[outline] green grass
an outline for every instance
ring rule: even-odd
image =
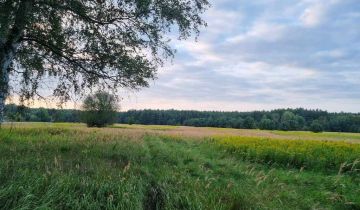
[[[0,209],[360,209],[360,182],[359,171],[354,169],[339,172],[335,167],[330,170],[323,167],[326,162],[305,162],[308,167],[296,167],[287,155],[277,155],[284,151],[297,151],[296,147],[288,146],[288,140],[268,140],[264,142],[261,138],[248,139],[244,137],[231,140],[225,137],[221,139],[201,140],[186,136],[178,137],[150,134],[139,135],[131,129],[88,129],[77,124],[73,126],[69,124],[47,126],[29,125],[17,126],[12,129],[7,128],[0,130]],[[338,153],[334,153],[333,147],[342,152],[345,160],[353,161],[358,155],[358,147],[352,144],[323,142],[312,143],[300,141],[299,145],[310,144],[304,147],[303,158],[309,153],[309,160],[318,158],[314,151],[324,149],[322,153],[335,160]],[[261,151],[268,155],[243,158],[241,146],[248,142],[249,148],[253,141],[263,146],[252,148],[261,155],[259,148],[267,148]],[[272,151],[274,155],[270,162],[266,159]],[[123,132],[129,132],[128,136]]]

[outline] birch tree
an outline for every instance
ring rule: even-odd
[[[2,123],[5,100],[11,89],[10,85],[17,81],[15,85],[20,91],[20,98],[25,100],[31,98],[39,93],[39,84],[44,77],[53,78],[57,81],[52,91],[54,96],[59,97],[60,102],[69,100],[71,94],[81,94],[84,90],[99,87],[113,89],[124,88],[137,89],[148,86],[149,80],[155,79],[157,70],[166,60],[175,54],[169,43],[170,39],[175,33],[178,39],[186,39],[193,35],[198,36],[200,28],[206,24],[200,15],[209,7],[209,2],[205,0],[0,0],[0,122]]]

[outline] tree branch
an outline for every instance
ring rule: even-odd
[[[136,15],[130,15],[125,12],[126,11],[117,10],[118,13],[121,13],[125,16],[123,17],[119,17],[113,18],[106,20],[98,20],[94,17],[90,17],[89,15],[83,14],[69,6],[66,6],[62,4],[58,4],[50,3],[47,1],[40,1],[37,3],[41,5],[45,5],[58,9],[62,9],[62,10],[70,12],[84,20],[89,22],[94,23],[101,25],[110,25],[120,21],[125,20],[136,17]],[[126,17],[125,15],[126,13]]]
[[[98,72],[89,70],[82,65],[82,64],[71,58],[65,55],[63,51],[55,46],[49,44],[45,42],[40,40],[33,37],[23,37],[22,39],[23,41],[27,41],[34,42],[46,48],[51,52],[62,58],[66,60],[73,65],[81,69],[84,73],[91,74],[100,78],[104,79],[108,79],[114,82],[118,82],[115,78],[108,75],[100,74]]]
[[[18,43],[19,42],[26,25],[27,21],[27,17],[30,12],[32,8],[33,0],[22,0],[16,13],[15,20],[15,22],[12,28],[11,29],[9,34],[6,40],[5,46],[8,47],[10,47],[16,43]]]

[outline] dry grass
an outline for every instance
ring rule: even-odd
[[[360,143],[360,133],[341,133],[331,132],[315,133],[304,131],[270,131],[266,130],[246,129],[219,128],[201,127],[175,126],[145,125],[117,125],[127,130],[134,129],[138,132],[144,132],[148,133],[165,135],[178,136],[183,136],[193,138],[199,138],[219,136],[222,137],[236,136],[243,137],[258,137],[272,139],[302,140],[314,140],[337,141],[341,141],[353,143]]]
[[[331,132],[315,133],[304,131],[273,131],[249,129],[214,128],[204,127],[171,126],[161,125],[136,125],[116,124],[108,128],[98,128],[78,129],[86,126],[80,123],[9,123],[4,125],[4,127],[11,127],[14,129],[19,128],[23,129],[30,128],[37,128],[41,129],[46,128],[64,128],[76,131],[87,132],[99,132],[106,135],[107,137],[116,136],[122,136],[133,139],[138,139],[146,135],[164,135],[181,137],[196,138],[200,139],[217,136],[218,137],[257,137],[271,139],[303,140],[310,140],[341,141],[353,143],[360,143],[360,133],[341,133]]]

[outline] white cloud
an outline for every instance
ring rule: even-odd
[[[208,27],[207,27],[202,35],[208,35],[208,33],[217,34],[223,34],[227,32],[230,32],[237,29],[239,25],[237,25],[243,21],[243,14],[239,12],[217,9],[213,7],[206,13],[206,14],[204,18],[207,22],[208,23]]]
[[[332,49],[334,50],[330,50],[320,51],[316,53],[315,52],[315,56],[319,57],[328,58],[332,58],[336,59],[337,58],[341,58],[346,56],[346,52],[344,50],[340,49]]]
[[[292,83],[298,81],[303,81],[317,76],[316,70],[314,69],[299,67],[294,65],[288,64],[275,65],[264,62],[255,62],[237,61],[239,62],[226,64],[220,68],[215,70],[218,73],[240,78],[244,80],[256,81],[260,82],[267,87],[271,86],[275,84],[288,83]]]
[[[282,36],[284,32],[286,27],[284,25],[271,23],[263,22],[258,22],[254,24],[250,30],[242,34],[234,36],[235,37],[230,37],[227,41],[231,43],[238,43],[245,42],[251,40],[260,40],[272,42],[280,39]]]
[[[331,7],[335,5],[340,1],[336,0],[316,0],[308,1],[310,0],[306,0],[302,2],[309,3],[311,4],[304,10],[299,19],[305,27],[314,27],[318,26],[324,22],[325,22],[327,18],[327,14]]]
[[[195,41],[182,41],[177,45],[178,49],[185,51],[187,54],[191,55],[194,60],[195,61],[187,61],[186,65],[195,65],[199,66],[204,65],[211,63],[215,63],[223,61],[223,58],[218,55],[213,48],[213,47],[214,46],[207,42],[203,41],[193,42]]]
[[[325,12],[325,6],[321,4],[317,4],[313,6],[308,8],[304,11],[300,17],[300,19],[304,26],[310,27],[314,27],[318,25],[323,21]]]

